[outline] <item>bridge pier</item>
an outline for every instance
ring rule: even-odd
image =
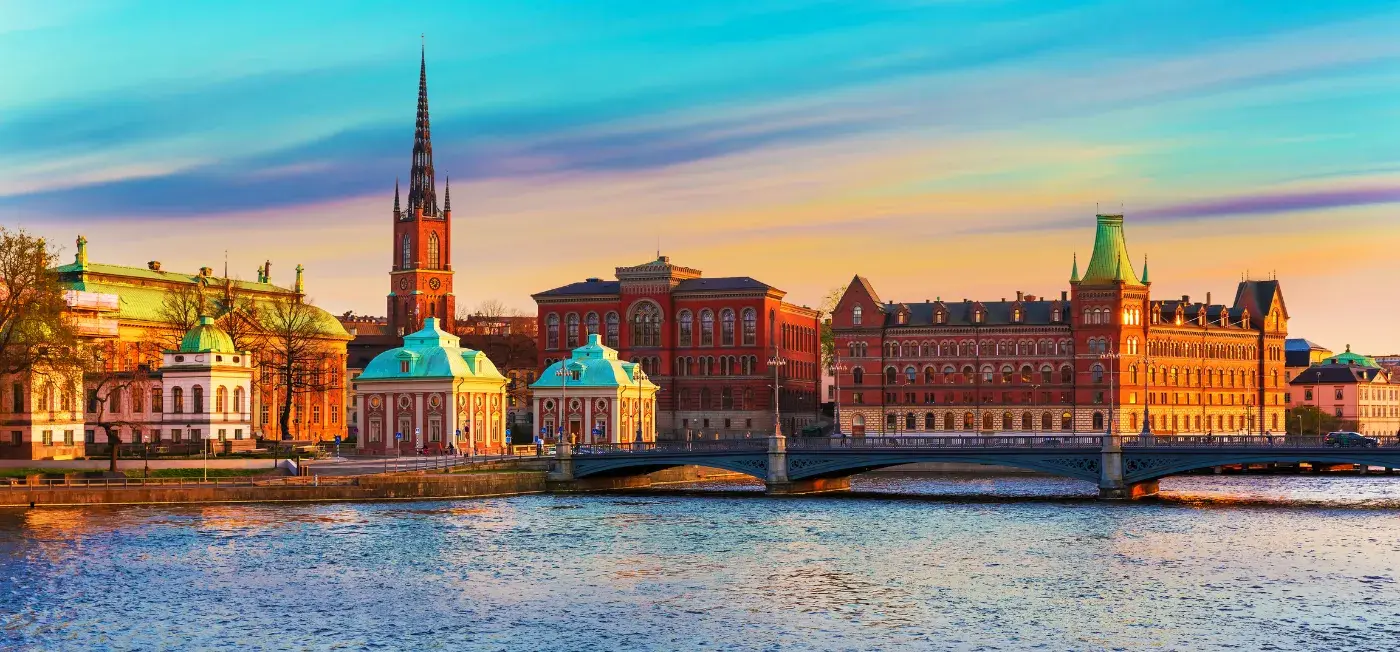
[[[1104,500],[1135,500],[1157,495],[1159,488],[1159,480],[1152,480],[1134,483],[1129,483],[1124,480],[1124,463],[1121,442],[1115,437],[1105,436],[1100,461],[1099,499]]]
[[[795,495],[850,490],[850,477],[828,478],[815,478],[791,480],[788,475],[787,444],[786,437],[780,434],[776,434],[768,438],[767,476],[765,480],[766,493],[773,495]]]

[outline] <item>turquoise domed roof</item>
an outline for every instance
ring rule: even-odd
[[[567,382],[568,388],[633,387],[656,387],[647,377],[637,363],[619,361],[617,351],[602,344],[599,334],[589,334],[587,344],[573,350],[570,358],[553,364],[546,368],[539,379],[530,386],[534,388],[561,388],[564,384],[564,377],[559,373],[565,364],[572,375]]]
[[[506,380],[491,360],[483,352],[460,347],[460,338],[441,330],[438,318],[427,318],[423,329],[404,337],[404,346],[386,351],[375,357],[356,380],[378,380],[446,378],[460,378],[473,377]]]
[[[201,316],[198,323],[186,333],[181,342],[178,352],[185,353],[196,353],[209,352],[232,353],[236,352],[231,337],[222,329],[218,327],[211,316]]]

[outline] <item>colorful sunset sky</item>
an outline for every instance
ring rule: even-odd
[[[1171,0],[861,0],[354,2],[161,2],[0,0],[0,220],[63,242],[66,259],[83,233],[95,261],[186,270],[208,265],[248,279],[270,258],[275,282],[286,284],[300,262],[313,300],[330,311],[383,315],[388,276],[393,186],[409,172],[422,33],[425,37],[438,185],[452,177],[456,284],[460,306],[495,298],[533,313],[530,294],[664,255],[713,276],[751,276],[788,290],[790,300],[812,305],[858,272],[888,300],[991,298],[1066,290],[1072,255],[1088,258],[1096,210],[1126,213],[1130,253],[1150,260],[1153,296],[1229,299],[1242,276],[1282,280],[1294,335],[1374,354],[1400,352],[1400,255],[1400,5],[1387,1],[1271,2]]]

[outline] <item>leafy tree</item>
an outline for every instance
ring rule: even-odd
[[[146,402],[154,385],[150,362],[138,362],[157,354],[154,349],[158,344],[141,342],[130,345],[109,340],[87,343],[77,357],[86,391],[85,422],[104,433],[109,444],[109,472],[116,474],[122,429],[132,432],[141,426],[144,419],[133,412],[132,401]],[[128,346],[135,347],[135,351],[121,350]],[[130,364],[134,356],[138,363]]]
[[[77,342],[76,330],[68,317],[65,290],[59,283],[57,276],[51,269],[56,253],[43,239],[29,234],[22,229],[12,231],[0,225],[0,374],[15,374],[27,372],[42,374],[70,365]]]
[[[846,284],[832,289],[827,293],[819,307],[820,335],[822,361],[823,369],[832,373],[836,358],[834,335],[831,325],[831,316],[847,288]]]
[[[1299,434],[1313,436],[1320,435],[1339,430],[1356,430],[1358,425],[1355,420],[1346,420],[1325,412],[1315,406],[1305,405],[1289,408],[1286,412],[1286,432],[1291,435]],[[1301,434],[1299,431],[1301,418]]]

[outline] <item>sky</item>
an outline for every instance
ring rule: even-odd
[[[1280,279],[1295,336],[1375,354],[1400,352],[1400,282],[1400,6],[1392,1],[1271,2],[987,0],[778,0],[434,2],[175,2],[0,0],[0,224],[22,227],[64,244],[65,259],[82,233],[94,261],[185,270],[208,266],[251,279],[264,259],[273,261],[273,281],[290,285],[293,267],[303,264],[311,298],[331,312],[383,315],[391,252],[393,182],[409,175],[421,46],[426,50],[438,194],[453,179],[455,285],[459,306],[494,298],[533,314],[530,294],[651,260],[658,251],[709,276],[751,276],[786,290],[790,301],[812,305],[859,273],[888,301],[1000,299],[1018,291],[1053,296],[1066,288],[1073,255],[1089,257],[1095,211],[1126,213],[1129,252],[1150,262],[1153,297],[1231,298],[1241,277]]]

